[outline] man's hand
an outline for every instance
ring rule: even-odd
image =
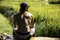
[[[13,27],[13,30],[17,30],[18,28]]]
[[[35,32],[35,28],[31,28],[30,33],[30,35],[33,35]]]

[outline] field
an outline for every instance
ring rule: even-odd
[[[30,11],[33,15],[35,20],[35,25],[36,31],[35,36],[45,36],[56,37],[60,37],[59,35],[60,35],[59,31],[60,33],[60,4],[50,4],[43,1],[32,1],[34,2],[30,1],[27,1],[27,3],[28,3],[30,7],[29,8],[29,13]],[[19,7],[21,2],[19,1],[12,1],[8,2],[10,1],[6,2],[8,1],[3,1],[1,4],[1,5],[6,6],[12,6],[10,7],[14,8],[14,10],[18,12],[20,8]],[[8,27],[11,29],[12,29],[12,27]],[[9,31],[9,33],[11,32],[13,31]],[[8,24],[7,26],[9,26]],[[1,27],[3,28],[5,27]],[[4,32],[5,31],[6,31],[5,29]],[[0,18],[0,20],[1,20],[1,19]],[[4,22],[4,24],[5,24],[5,23]],[[0,27],[0,29],[1,29],[1,28]],[[5,28],[6,29],[8,28]],[[8,31],[7,32],[8,34]]]

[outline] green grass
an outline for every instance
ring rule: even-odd
[[[12,34],[12,26],[10,25],[10,21],[1,14],[0,15],[0,35],[3,33]]]
[[[47,36],[56,37],[60,37],[59,35],[60,35],[60,32],[59,34],[60,31],[59,32],[60,29],[60,4],[53,4],[55,5],[51,4],[45,4],[45,2],[40,1],[30,2],[32,1],[28,2],[27,0],[28,5],[29,3],[30,9],[29,7],[29,12],[31,12],[36,20],[36,31],[35,36]],[[14,1],[16,2],[11,1],[13,2],[9,1],[11,2],[4,1],[3,0],[2,5],[7,6],[11,6],[12,7],[18,12],[20,8],[19,6],[21,2],[18,2]],[[8,24],[8,26],[9,26],[9,25]],[[10,32],[11,32],[11,31],[10,30]]]

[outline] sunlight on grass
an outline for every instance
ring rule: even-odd
[[[12,27],[9,22],[9,20],[2,15],[0,13],[0,34],[3,33],[12,34]]]

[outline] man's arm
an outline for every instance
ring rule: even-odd
[[[17,29],[17,25],[16,16],[14,14],[14,29],[16,30]]]
[[[34,19],[32,15],[31,18],[31,24],[30,31],[30,35],[33,36],[35,32],[34,23]]]
[[[34,27],[34,19],[32,15],[31,17],[31,21],[30,26],[31,24],[30,29]]]

